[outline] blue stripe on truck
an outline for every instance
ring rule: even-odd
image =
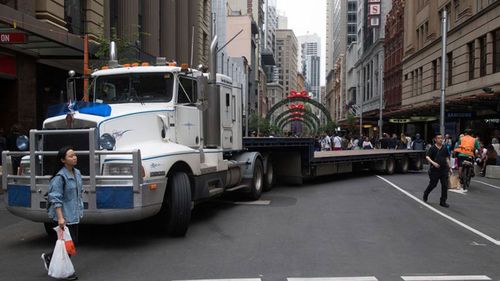
[[[133,208],[133,186],[106,186],[104,187],[96,187],[96,203],[98,209],[129,209]]]
[[[7,189],[8,201],[8,206],[23,207],[31,207],[31,191],[29,186],[23,185],[8,185]]]

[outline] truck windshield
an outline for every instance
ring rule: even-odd
[[[170,73],[145,73],[139,74],[133,73],[135,74],[112,75],[96,77],[93,83],[95,84],[93,88],[94,93],[92,99],[98,103],[106,103],[110,104],[117,103],[130,103],[161,102],[167,102],[171,101],[174,81],[174,75]]]

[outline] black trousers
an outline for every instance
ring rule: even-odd
[[[448,185],[449,176],[448,174],[448,170],[432,169],[431,169],[429,173],[430,182],[427,188],[424,192],[424,195],[427,197],[430,193],[437,185],[440,180],[441,183],[441,196],[440,201],[441,203],[445,203],[447,199]]]
[[[71,237],[75,246],[75,248],[78,244],[78,224],[74,224],[72,225],[66,225],[66,227],[68,227]],[[53,244],[54,246],[58,238],[57,235],[52,236],[50,237],[54,237],[53,242]],[[46,254],[48,255],[50,259],[53,253],[52,251],[48,253]],[[57,223],[54,222],[53,227],[57,226]]]

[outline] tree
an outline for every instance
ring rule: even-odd
[[[353,114],[349,113],[348,112],[347,119],[347,124],[349,132],[349,133],[354,134],[356,131],[356,118]]]

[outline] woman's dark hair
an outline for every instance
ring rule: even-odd
[[[56,176],[60,169],[64,167],[64,162],[63,164],[61,160],[64,160],[66,156],[67,151],[72,150],[73,150],[73,147],[69,146],[63,146],[58,152],[56,159],[56,163],[53,175],[52,175],[51,179]]]

